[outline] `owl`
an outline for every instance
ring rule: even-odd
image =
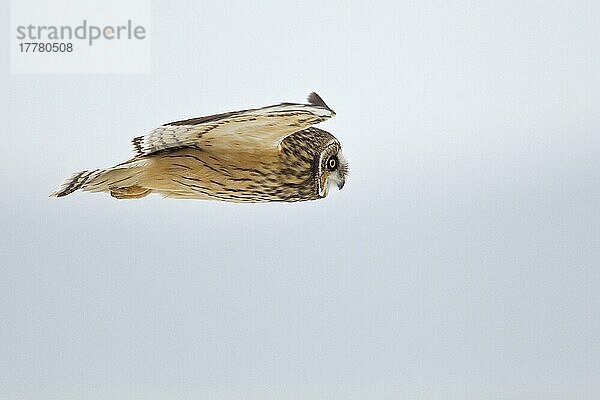
[[[294,202],[320,199],[326,197],[332,185],[342,190],[348,173],[348,164],[342,153],[341,144],[332,134],[312,126],[335,116],[335,112],[314,92],[308,96],[307,104],[286,103],[183,120],[164,124],[145,135],[133,139],[134,158],[110,168],[80,171],[74,174],[51,196],[62,197],[79,190],[90,192],[107,192],[116,199],[139,199],[156,192],[166,197],[182,199],[200,199],[233,202]]]

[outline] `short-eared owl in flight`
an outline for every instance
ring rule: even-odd
[[[340,142],[330,133],[312,126],[336,115],[316,93],[308,95],[308,104],[283,103],[265,107],[225,113],[167,123],[142,136],[132,139],[136,157],[111,168],[81,171],[72,175],[52,196],[63,197],[79,189],[90,192],[108,192],[117,199],[138,199],[154,192],[171,198],[204,199],[237,202],[306,201],[326,197],[330,186],[335,185],[340,189],[344,186],[349,167],[342,154]]]

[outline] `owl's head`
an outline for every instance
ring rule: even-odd
[[[318,157],[318,184],[319,196],[324,197],[328,195],[329,187],[335,185],[340,190],[342,189],[345,183],[348,172],[348,164],[342,153],[341,146],[337,139],[333,139],[324,146]]]

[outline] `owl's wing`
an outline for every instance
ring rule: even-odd
[[[144,156],[164,150],[192,146],[207,147],[224,144],[236,145],[242,143],[246,147],[261,146],[276,146],[287,136],[297,131],[302,130],[336,115],[317,94],[313,92],[308,97],[308,104],[283,103],[276,105],[177,121],[165,124],[155,129],[146,135],[134,138],[133,145],[137,156]]]

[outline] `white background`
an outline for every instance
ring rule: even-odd
[[[0,221],[0,399],[595,399],[600,398],[600,181],[600,32],[598,3],[565,1],[332,3],[328,2],[214,3],[153,1],[151,75],[10,75],[7,56],[2,66],[2,121]],[[322,126],[340,138],[351,169],[345,188],[323,200],[311,203],[246,205],[168,200],[156,196],[134,201],[118,201],[106,195],[78,193],[59,200],[46,197],[73,171],[112,165],[131,157],[129,139],[170,120],[286,101],[299,101],[315,89],[338,114]],[[0,12],[0,22],[7,27],[9,12]]]

